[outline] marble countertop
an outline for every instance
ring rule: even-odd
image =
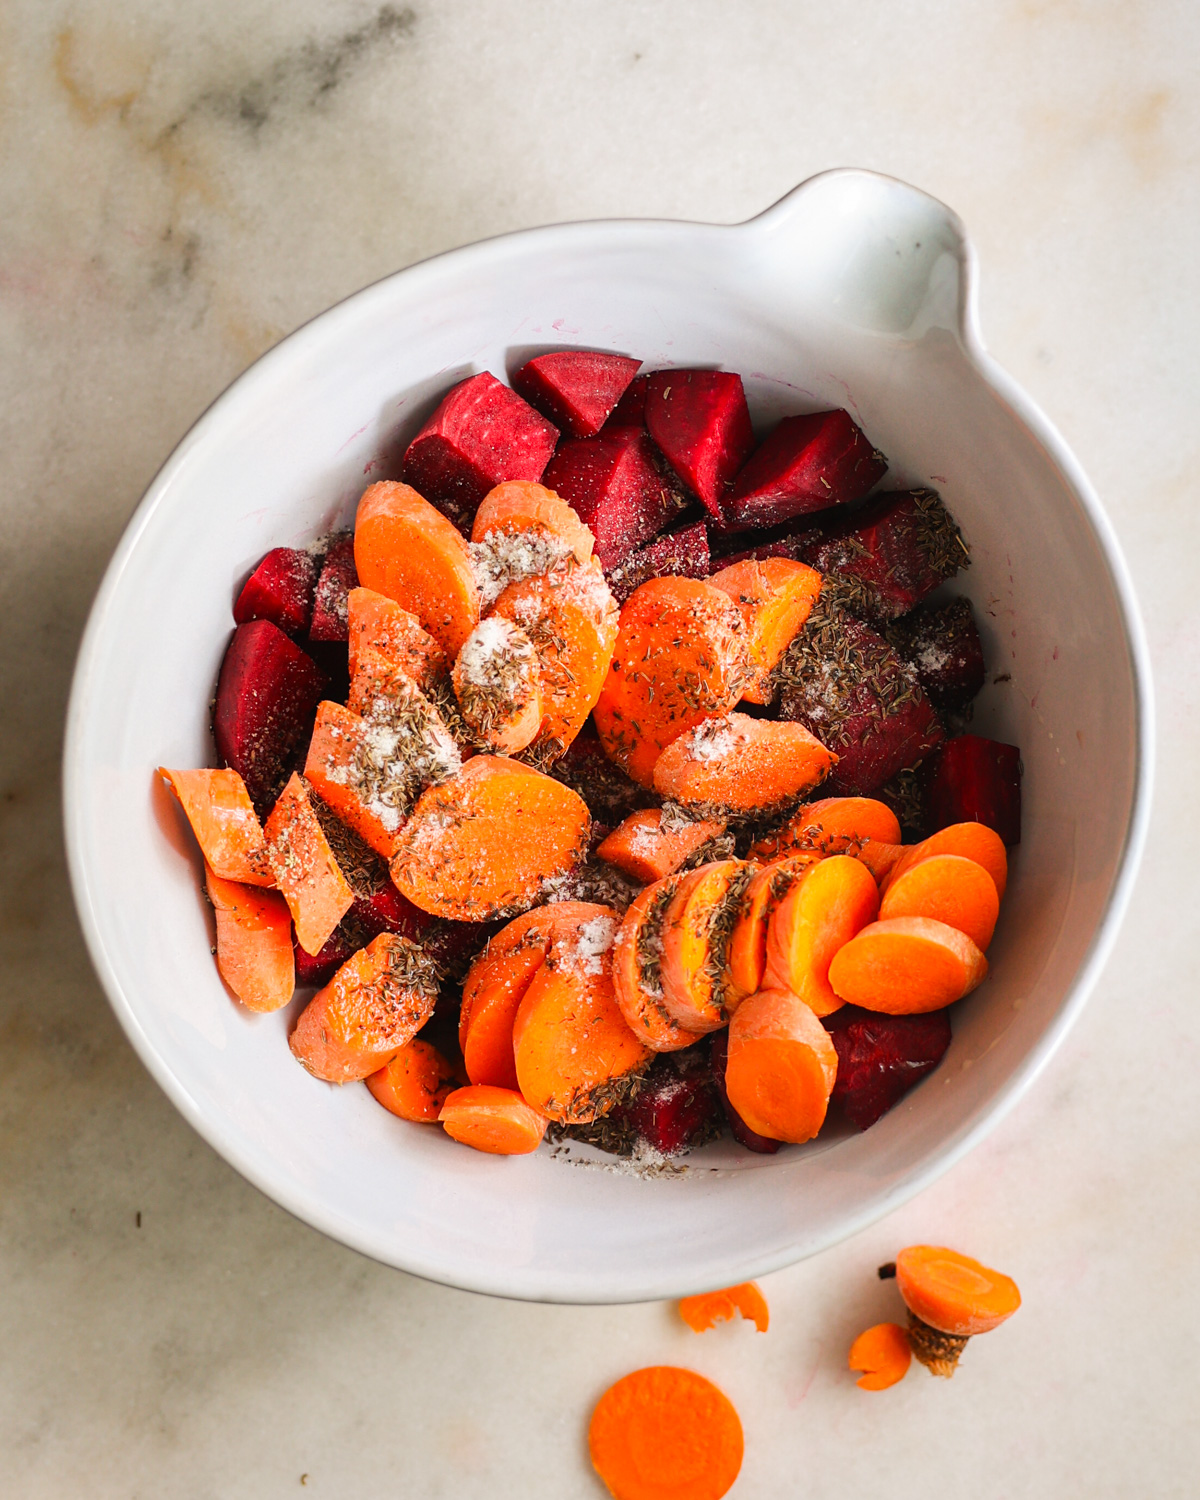
[[[1200,390],[1198,10],[1169,0],[991,0],[971,6],[904,0],[891,5],[541,0],[257,0],[182,7],[167,0],[8,0],[0,9],[0,452],[3,556],[0,933],[4,956],[0,1322],[4,1494],[55,1497],[477,1496],[600,1497],[583,1442],[590,1405],[609,1381],[642,1363],[686,1362],[717,1379],[742,1412],[748,1442],[736,1496],[1174,1497],[1196,1493],[1200,1197],[1200,1018],[1190,946],[1197,932],[1195,737],[1200,726],[1196,392]],[[61,846],[58,765],[68,675],[93,591],[130,512],[177,438],[246,363],[335,299],[422,256],[510,228],[581,217],[643,215],[738,221],[813,172],[836,164],[874,167],[922,186],[959,210],[979,247],[984,335],[1072,443],[1110,512],[1139,589],[1158,674],[1161,751],[1149,849],[1121,938],[1080,1024],[1035,1088],[984,1144],[918,1199],[849,1242],[766,1280],[771,1333],[730,1325],[697,1340],[666,1305],[578,1308],[507,1304],[426,1284],[362,1259],[290,1218],[241,1179],[186,1126],[136,1061],[94,979],[70,904]],[[954,1243],[1015,1274],[1026,1297],[1021,1315],[969,1354],[953,1383],[914,1379],[880,1397],[858,1392],[844,1366],[850,1337],[894,1308],[874,1268],[912,1240]]]

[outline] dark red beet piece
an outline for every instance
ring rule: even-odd
[[[220,668],[213,717],[213,731],[221,764],[240,772],[259,817],[266,819],[292,770],[297,768],[307,747],[318,702],[324,696],[327,680],[312,659],[271,621],[257,620],[237,626]]]
[[[354,558],[352,533],[344,533],[332,540],[324,558],[315,590],[311,625],[309,630],[310,640],[323,642],[343,642],[348,640],[348,592],[359,585]]]
[[[611,431],[626,427],[644,427],[646,399],[649,376],[643,374],[635,377],[629,386],[606,422],[604,430]]]
[[[896,621],[888,630],[888,638],[904,658],[914,666],[925,693],[938,709],[961,710],[976,696],[984,684],[985,665],[982,645],[969,600],[959,597],[936,609],[923,606]]]
[[[518,395],[486,370],[458,384],[448,393],[406,450],[403,465],[403,479],[461,528],[468,529],[479,503],[492,488],[506,480],[540,481],[558,439],[558,430]]]
[[[775,1154],[780,1148],[781,1142],[759,1135],[750,1128],[730,1103],[725,1086],[725,1077],[728,1049],[728,1033],[723,1029],[713,1035],[710,1054],[713,1078],[725,1115],[735,1139],[750,1151],[761,1154]]]
[[[899,1016],[876,1014],[846,1005],[823,1020],[839,1057],[837,1073],[830,1106],[839,1106],[860,1132],[870,1127],[899,1101],[914,1085],[938,1066],[951,1042],[951,1028],[948,1013],[944,1010],[924,1014]]]
[[[316,955],[310,955],[293,939],[296,985],[322,987],[328,983],[338,968],[369,940],[365,935],[353,929],[339,925]]]
[[[676,479],[658,457],[648,434],[633,427],[593,437],[562,442],[545,471],[542,482],[570,505],[594,534],[596,555],[606,570],[617,566],[632,551],[655,536],[689,504]]]
[[[429,915],[417,908],[400,893],[387,877],[385,868],[384,879],[367,894],[359,895],[356,891],[356,898],[349,914],[372,938],[384,932],[399,934],[416,940],[432,921]]]
[[[783,418],[736,476],[722,510],[727,524],[771,526],[799,515],[849,503],[864,497],[884,475],[888,465],[844,409]]]
[[[234,623],[243,624],[258,619],[269,620],[288,634],[295,635],[307,630],[312,613],[314,588],[317,578],[317,561],[305,550],[276,547],[266,554],[248,578],[233,607]]]
[[[880,494],[865,510],[847,519],[811,548],[804,560],[824,574],[833,574],[845,585],[856,590],[855,612],[880,624],[902,616],[940,584],[969,563],[969,555],[958,528],[934,491],[924,489]]]
[[[945,743],[927,768],[926,805],[931,832],[959,822],[979,821],[994,829],[1008,846],[1020,843],[1022,770],[1019,747],[973,735],[962,735]]]
[[[740,375],[716,370],[681,370],[656,371],[648,377],[645,425],[674,470],[713,515],[720,518],[729,482],[741,467],[753,447],[753,431]]]
[[[608,579],[610,588],[618,602],[622,603],[642,584],[652,578],[664,576],[677,576],[704,579],[708,577],[712,567],[709,551],[707,529],[703,521],[699,521],[677,532],[661,537],[636,552],[611,572]]]
[[[720,1104],[708,1060],[697,1047],[658,1058],[635,1098],[615,1107],[609,1118],[618,1131],[637,1137],[663,1156],[674,1156],[695,1143],[707,1140],[717,1133]]]
[[[559,428],[577,438],[590,437],[599,432],[640,368],[641,361],[614,354],[583,351],[557,351],[534,358],[512,375],[512,387]]]

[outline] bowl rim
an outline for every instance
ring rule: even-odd
[[[63,752],[63,819],[69,878],[86,946],[105,995],[140,1060],[189,1124],[245,1179],[299,1220],[365,1255],[431,1281],[484,1294],[530,1301],[598,1304],[656,1300],[709,1289],[707,1280],[694,1285],[599,1285],[587,1295],[517,1286],[503,1274],[463,1278],[415,1254],[388,1257],[356,1235],[340,1216],[281,1185],[250,1161],[234,1136],[205,1112],[151,1044],[112,964],[92,898],[91,878],[81,850],[85,802],[83,755],[88,705],[87,687],[128,562],[175,475],[224,412],[285,360],[296,359],[319,324],[404,276],[506,249],[513,252],[604,233],[700,231],[744,235],[770,229],[819,183],[852,178],[899,187],[938,208],[957,237],[959,272],[958,338],[973,369],[1040,444],[1085,512],[1113,585],[1130,660],[1134,706],[1134,767],[1130,811],[1107,902],[1074,978],[1046,1029],[976,1119],[949,1137],[893,1186],[867,1195],[860,1209],[809,1245],[750,1258],[737,1275],[765,1275],[847,1239],[910,1200],[958,1162],[999,1124],[1049,1063],[1077,1019],[1110,954],[1130,900],[1148,831],[1154,779],[1155,719],[1150,654],[1132,580],[1113,527],[1081,465],[1047,415],[986,350],[978,319],[978,255],[957,213],[929,195],[888,175],[855,168],[837,168],[811,175],[761,213],[731,226],[672,219],[617,218],[566,222],[504,233],[427,257],[370,283],[305,321],[240,373],[196,418],[157,471],[125,527],[94,598],[78,652],[68,701]]]

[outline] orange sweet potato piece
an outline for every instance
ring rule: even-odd
[[[271,865],[277,884],[291,912],[299,944],[308,954],[317,954],[352,905],[354,893],[342,873],[312,805],[304,781],[294,772],[270,815],[265,828]]]
[[[907,916],[872,922],[836,952],[829,967],[829,983],[840,1000],[867,1009],[894,1015],[918,1014],[942,1008],[965,996],[987,976],[988,964],[982,952],[965,934],[942,922],[919,916]]]
[[[866,797],[831,797],[803,804],[795,812],[785,827],[757,841],[750,850],[751,858],[770,859],[803,850],[814,850],[823,855],[855,852],[855,847],[871,841],[891,846],[901,845],[901,829],[895,813],[884,802]]]
[[[972,821],[947,826],[923,841],[906,849],[885,882],[884,891],[915,863],[936,854],[952,854],[971,859],[985,868],[994,880],[999,898],[1004,898],[1007,880],[1007,852],[1001,837],[987,825]]]
[[[654,790],[689,807],[709,807],[734,813],[767,815],[781,809],[824,779],[838,759],[799,723],[768,721],[734,712],[706,719],[673,740],[660,754],[653,768]]]
[[[451,522],[408,485],[388,481],[371,485],[360,499],[355,524],[354,558],[360,584],[391,599],[416,616],[449,659],[453,659],[479,618],[479,594],[465,541]]]
[[[728,595],[704,581],[674,577],[652,579],[637,589],[622,607],[616,648],[593,717],[607,756],[643,787],[652,787],[655,763],[666,746],[706,719],[727,713],[741,697],[749,669],[745,627],[740,612]]]
[[[748,1282],[731,1287],[682,1299],[679,1304],[679,1312],[684,1322],[696,1332],[708,1331],[720,1322],[732,1320],[735,1314],[748,1321],[752,1321],[759,1332],[767,1332],[769,1325],[769,1310],[761,1290],[755,1282]]]
[[[502,615],[491,615],[477,625],[462,647],[453,669],[452,680],[462,715],[480,746],[496,753],[515,755],[535,740],[542,722],[541,675],[537,651],[525,631]]]
[[[672,1018],[664,1002],[661,977],[662,936],[667,907],[674,896],[683,877],[672,874],[646,887],[630,905],[613,942],[612,967],[615,998],[629,1028],[653,1052],[675,1051],[691,1045],[700,1039],[701,1033],[679,1026]]]
[[[730,1023],[725,1084],[730,1103],[751,1130],[769,1139],[801,1144],[816,1135],[823,1124],[837,1072],[837,1054],[832,1041],[809,1005],[786,989],[766,989],[744,999]]]
[[[520,1093],[510,1089],[483,1085],[473,1085],[457,1090],[449,1095],[442,1107],[439,1118],[446,1131],[453,1139],[489,1154],[508,1155],[528,1154],[536,1150],[545,1133],[547,1118],[530,1106]]]
[[[763,988],[766,960],[767,931],[772,914],[800,874],[820,857],[814,852],[801,852],[779,860],[754,872],[745,889],[730,939],[726,971],[725,1008],[731,1016],[742,998]]]
[[[882,920],[905,916],[927,917],[943,922],[968,936],[982,952],[989,946],[999,913],[999,901],[994,880],[982,866],[962,856],[945,854],[931,856],[912,865],[891,884],[881,902],[879,915]]]
[[[804,1001],[820,1017],[838,1009],[843,1001],[831,986],[828,972],[832,958],[860,930],[876,917],[880,895],[872,875],[859,861],[844,855],[835,855],[812,864],[800,874],[772,914],[768,926],[764,988],[787,989]]]
[[[665,818],[661,808],[649,808],[633,812],[597,847],[596,854],[600,859],[615,865],[637,880],[645,884],[660,880],[672,873],[706,843],[724,832],[727,823],[722,819],[701,819]]]
[[[206,865],[206,886],[216,916],[217,962],[222,978],[239,1001],[254,1012],[272,1012],[289,1003],[295,990],[295,971],[291,932],[291,917],[284,899],[276,893],[225,880]]]
[[[553,491],[537,483],[525,481],[506,481],[492,489],[480,503],[472,527],[472,541],[481,543],[492,531],[510,534],[530,531],[544,531],[562,540],[571,550],[579,563],[586,563],[592,557],[594,537],[572,507]]]
[[[160,766],[158,771],[176,796],[188,819],[208,867],[223,880],[270,888],[275,883],[267,852],[263,831],[242,777],[232,769],[171,770]]]
[[[367,1087],[380,1104],[401,1119],[416,1122],[436,1122],[447,1097],[463,1084],[458,1071],[432,1044],[419,1037],[415,1037],[400,1049],[384,1067],[366,1078]]]
[[[440,646],[422,626],[417,616],[386,596],[368,588],[356,587],[348,593],[349,668],[352,678],[356,672],[360,653],[366,648],[377,651],[405,671],[418,687],[425,689],[446,669],[446,658]]]
[[[738,606],[746,623],[751,670],[743,696],[755,704],[769,704],[773,696],[771,676],[791,641],[808,618],[821,587],[821,574],[804,564],[781,556],[759,560],[749,559],[733,564],[709,576],[710,583],[728,594]]]
[[[728,947],[736,915],[754,868],[739,860],[715,861],[685,875],[666,909],[662,935],[661,976],[665,1009],[680,1028],[700,1033],[716,1030],[728,1019],[726,1000]]]

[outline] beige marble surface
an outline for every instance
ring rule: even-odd
[[[996,0],[972,5],[541,0],[256,0],[180,5],[177,0],[0,0],[0,445],[3,623],[0,1191],[0,1494],[37,1497],[491,1496],[599,1497],[582,1441],[589,1406],[610,1379],[644,1362],[688,1362],[717,1379],[741,1409],[748,1439],[740,1496],[1178,1497],[1196,1494],[1200,1101],[1195,838],[1200,616],[1196,601],[1200,266],[1198,10],[1163,0]],[[772,1332],[730,1326],[698,1341],[661,1305],[591,1310],[506,1304],[419,1283],[330,1243],[259,1196],[193,1134],[150,1081],[117,1028],[88,965],[67,892],[57,813],[61,719],[76,642],[103,567],[146,483],[193,418],[257,353],[333,300],[418,257],[515,226],[611,214],[739,220],[829,165],[874,166],[925,187],[961,211],[981,252],[983,328],[995,353],[1059,423],[1107,503],[1138,583],[1159,675],[1161,754],[1149,853],[1118,948],[1076,1032],[1031,1094],[982,1147],[915,1202],[847,1244],[768,1280]],[[912,1239],[950,1241],[1012,1271],[1026,1294],[1021,1316],[970,1352],[953,1384],[914,1378],[882,1397],[856,1391],[843,1367],[850,1336],[895,1307],[873,1268]]]

